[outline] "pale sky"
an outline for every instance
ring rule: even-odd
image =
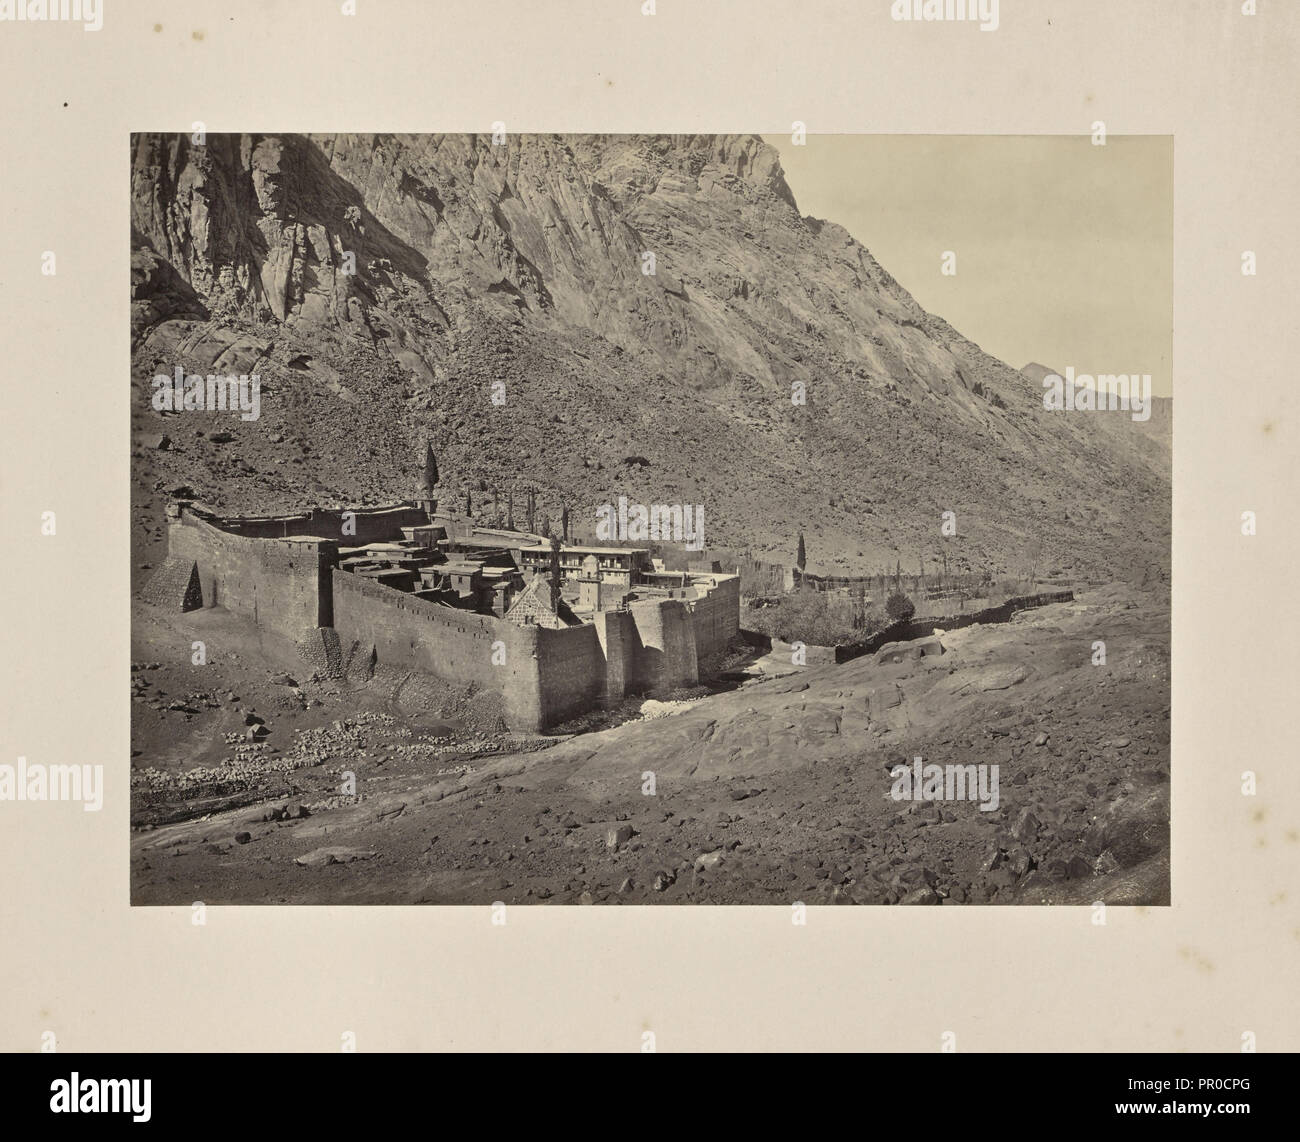
[[[927,310],[943,318],[986,351],[1018,369],[1032,360],[1062,372],[1071,364],[1079,374],[1150,373],[1154,396],[1172,396],[1173,140],[1168,136],[1111,136],[1103,147],[1086,136],[809,135],[805,145],[795,146],[788,135],[764,135],[778,151],[800,212],[843,225]],[[956,276],[946,277],[939,272],[945,250],[956,253]]]

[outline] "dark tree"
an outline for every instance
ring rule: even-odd
[[[911,599],[900,591],[896,591],[887,598],[885,609],[886,615],[893,621],[904,621],[912,618],[915,612],[915,606]]]
[[[799,532],[798,539],[796,561],[796,565],[802,573],[806,567],[806,549],[804,536],[802,532]]]
[[[430,444],[426,443],[426,453],[424,463],[424,487],[431,489],[437,486],[439,482],[439,471],[434,453]]]

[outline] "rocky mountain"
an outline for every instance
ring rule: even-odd
[[[510,136],[501,146],[482,135],[210,135],[198,146],[186,134],[133,136],[131,167],[134,491],[141,547],[158,542],[158,512],[168,490],[182,485],[218,507],[262,510],[410,497],[419,481],[426,439],[431,441],[448,491],[488,517],[510,488],[536,487],[546,518],[558,519],[563,499],[579,524],[621,494],[638,503],[704,503],[708,541],[790,563],[802,529],[812,571],[864,571],[895,564],[1014,571],[1032,548],[1040,569],[1108,579],[1169,562],[1170,478],[1137,434],[1109,431],[1087,416],[1044,412],[1040,387],[923,310],[843,227],[801,215],[774,150],[753,136]],[[261,418],[250,422],[223,412],[156,413],[150,406],[150,377],[175,369],[261,376]],[[958,537],[941,539],[942,512],[956,512]]]
[[[1099,427],[1109,431],[1140,435],[1151,443],[1140,446],[1145,459],[1159,473],[1169,474],[1172,461],[1173,425],[1173,398],[1152,396],[1150,416],[1145,420],[1134,420],[1130,414],[1098,416]],[[1050,368],[1034,361],[1021,369],[1042,395],[1044,378],[1051,374],[1064,377],[1062,370]],[[1095,382],[1087,387],[1096,389]]]

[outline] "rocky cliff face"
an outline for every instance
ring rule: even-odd
[[[1130,436],[1100,429],[1086,417],[1045,413],[1032,379],[993,359],[919,306],[843,228],[800,215],[774,150],[752,136],[513,136],[497,147],[488,136],[210,136],[198,147],[185,136],[139,135],[132,140],[132,324],[136,427],[172,436],[172,449],[137,454],[138,503],[177,482],[232,510],[409,496],[418,482],[425,438],[432,440],[444,479],[489,511],[492,491],[536,486],[547,518],[558,518],[563,497],[578,524],[622,493],[635,502],[704,503],[708,540],[792,562],[796,531],[807,535],[810,570],[936,565],[1013,570],[1030,544],[1043,550],[1038,566],[1109,577],[1169,559],[1169,477]],[[192,371],[258,373],[263,379],[262,418],[247,423],[218,412],[160,418],[148,407],[149,377],[180,364]],[[957,512],[958,539],[941,548],[941,512]]]

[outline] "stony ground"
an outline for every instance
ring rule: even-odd
[[[137,699],[132,894],[136,904],[227,903],[842,903],[1167,903],[1169,899],[1169,614],[1167,598],[1111,586],[996,626],[966,628],[940,637],[944,654],[885,665],[868,658],[756,679],[728,692],[680,702],[647,702],[639,716],[608,729],[554,740],[486,734],[434,712],[415,719],[385,705],[382,694],[294,676],[293,652],[217,611],[166,619],[142,605],[135,624],[142,695]],[[1001,807],[982,813],[976,803],[893,801],[889,769],[916,756],[928,763],[998,764]],[[218,653],[201,669],[161,651],[189,642],[188,623],[212,623]],[[1092,663],[1097,640],[1106,642],[1106,664]],[[176,822],[188,805],[206,816]]]

